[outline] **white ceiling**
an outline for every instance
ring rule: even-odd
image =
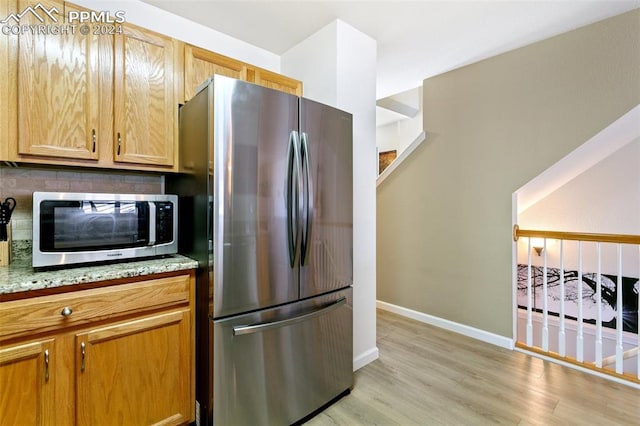
[[[640,0],[455,0],[389,1],[245,0],[142,0],[147,3],[194,21],[279,55],[336,19],[340,19],[376,40],[378,45],[377,94],[378,99],[420,86],[425,78],[519,47],[640,7]]]

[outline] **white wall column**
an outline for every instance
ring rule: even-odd
[[[336,20],[289,50],[281,57],[281,73],[303,81],[305,97],[342,109],[353,114],[354,152],[353,189],[354,195],[354,371],[379,357],[376,342],[376,188],[377,164],[375,122],[377,44],[375,40],[340,20]]]

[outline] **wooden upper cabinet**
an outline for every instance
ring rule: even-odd
[[[178,108],[177,85],[181,78],[182,65],[175,66],[178,42],[168,37],[127,24],[115,25],[115,34],[82,34],[78,31],[63,34],[35,35],[30,31],[24,31],[19,35],[6,35],[0,43],[0,71],[6,68],[8,83],[0,83],[0,92],[8,106],[0,111],[0,135],[10,142],[0,150],[0,159],[50,164],[165,171],[173,171],[177,162],[177,112]],[[59,14],[58,21],[71,10],[85,10],[68,3],[44,0],[39,3],[49,10],[55,7]],[[29,0],[5,3],[0,9],[18,13],[33,5]],[[33,13],[26,13],[20,19],[20,24],[42,24]]]
[[[253,75],[253,79],[248,80],[254,82],[259,85],[277,90],[298,96],[302,96],[302,82],[283,75],[259,68],[254,68],[248,72]]]
[[[299,96],[302,96],[302,82],[270,71],[253,66],[238,60],[187,44],[184,50],[184,99],[188,101],[194,96],[198,87],[214,74],[218,74],[254,83],[259,85]]]
[[[0,105],[0,142],[0,161],[9,161],[11,158],[9,152],[9,145],[8,141],[16,139],[16,127],[17,121],[15,116],[17,107],[16,94],[17,79],[15,66],[11,62],[10,56],[12,38],[8,36],[0,37],[0,75],[4,76],[0,81],[0,97],[3,101]],[[0,2],[0,16],[5,17],[16,10],[15,0],[6,0]]]
[[[169,166],[174,165],[174,146],[176,139],[177,99],[174,81],[174,52],[177,42],[169,37],[131,25],[123,25],[123,34],[115,35],[115,80],[114,103],[114,157],[116,162]]]
[[[203,49],[189,45],[185,45],[184,58],[184,77],[185,91],[184,96],[185,100],[191,99],[196,93],[196,89],[214,74],[219,74],[241,80],[247,80],[247,67],[244,63],[228,57]]]
[[[18,36],[18,154],[83,159],[98,159],[97,139],[104,130],[101,120],[102,83],[101,78],[101,66],[108,66],[110,56],[105,57],[100,45],[107,43],[107,50],[110,37],[77,34],[45,35],[34,35],[28,30]],[[25,14],[20,21],[20,25],[32,25],[43,24],[32,14]],[[44,0],[39,3],[48,9],[55,7],[62,13],[63,8],[60,3]],[[33,5],[31,1],[22,1],[18,1],[18,11]],[[67,11],[76,8],[67,4]]]
[[[23,31],[19,34],[0,35],[0,72],[4,77],[0,82],[0,139],[9,142],[0,144],[0,160],[48,164],[161,171],[166,172],[178,171],[178,103],[192,98],[197,88],[213,74],[220,74],[297,95],[303,94],[301,82],[130,24],[116,25],[116,34],[83,34],[79,31],[49,35]],[[0,4],[0,17],[22,12],[33,6],[32,0],[3,0]],[[58,0],[43,0],[38,3],[48,10],[56,8],[59,22],[69,11],[86,9]],[[20,25],[43,25],[34,13],[26,13],[20,17]]]

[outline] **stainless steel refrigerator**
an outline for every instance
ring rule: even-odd
[[[285,425],[300,421],[347,392],[353,386],[352,311],[352,115],[301,97],[216,75],[180,109],[181,173],[166,178],[166,192],[179,194],[179,251],[198,260],[196,315],[197,350],[196,393],[199,424],[232,425]]]

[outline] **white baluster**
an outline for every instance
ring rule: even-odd
[[[597,241],[597,267],[596,290],[596,336],[595,349],[596,365],[598,368],[602,368],[602,310],[601,287],[601,243]]]
[[[563,357],[566,356],[566,344],[565,321],[565,290],[564,267],[564,240],[560,240],[560,310],[559,314],[560,318],[560,326],[558,339],[559,349],[559,355]]]
[[[526,339],[526,343],[528,347],[533,347],[533,336],[532,313],[532,294],[531,271],[532,257],[531,236],[528,239],[528,265],[527,288],[527,316]]]
[[[617,311],[616,330],[617,334],[616,341],[616,373],[621,374],[623,373],[623,354],[624,352],[622,339],[623,337],[623,302],[622,295],[623,297],[622,278],[622,245],[617,243],[618,267],[618,271],[616,289],[616,306]]]
[[[578,362],[584,362],[584,338],[583,315],[583,294],[582,271],[582,241],[578,241],[578,279],[577,283],[578,289],[578,313],[577,324],[578,328],[576,346],[576,357]]]
[[[547,267],[547,240],[545,237],[544,241],[543,252],[544,253],[543,260],[544,258],[543,267],[543,319],[542,342],[542,347],[543,351],[548,352],[549,348],[548,321],[548,290]]]

